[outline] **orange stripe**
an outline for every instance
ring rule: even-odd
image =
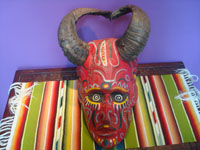
[[[80,150],[81,143],[80,140],[80,120],[81,122],[80,117],[81,117],[80,114],[81,113],[80,110],[80,105],[78,99],[77,81],[74,81],[74,92],[73,90],[74,94],[73,104],[72,117],[73,115],[72,122],[73,120],[72,133],[73,135],[71,140],[72,142],[72,146],[73,150]]]
[[[191,101],[187,100],[189,101],[183,101],[184,106],[186,111],[188,115],[188,117],[192,126],[194,133],[195,136],[198,142],[199,141],[200,143],[200,124],[199,124],[197,116],[195,112],[192,104]],[[183,82],[180,74],[173,74],[173,76],[177,85],[178,88],[182,93],[187,92],[187,91]],[[187,98],[186,95],[185,98]]]
[[[24,105],[29,106],[30,98],[30,96],[25,96],[22,100],[22,104],[23,104],[20,109],[20,112],[18,117],[18,121],[16,127],[15,132],[13,136],[13,141],[11,147],[11,149],[15,149],[16,150],[20,149],[21,145],[21,141],[23,133],[25,123],[28,110]],[[25,90],[26,89],[32,86],[34,84],[31,82],[27,82],[25,86]]]
[[[38,128],[38,133],[37,138],[36,149],[40,150],[41,149],[51,149],[52,147],[54,130],[54,126],[56,110],[57,101],[58,93],[59,81],[47,81],[46,84],[44,96],[41,111],[40,120]]]
[[[146,135],[146,131],[144,127],[144,121],[142,119],[143,117],[141,111],[142,109],[139,103],[140,102],[137,102],[134,107],[135,119],[137,127],[139,140],[140,144],[141,147],[145,147],[149,146],[148,140]]]

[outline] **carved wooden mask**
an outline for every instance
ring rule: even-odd
[[[77,69],[79,77],[79,83],[78,87],[79,93],[79,100],[82,106],[88,129],[91,135],[97,144],[105,148],[112,148],[123,140],[128,130],[131,119],[132,109],[138,97],[136,82],[135,78],[137,69],[137,57],[144,47],[147,41],[150,31],[150,24],[147,16],[144,11],[137,7],[132,5],[127,5],[113,12],[103,11],[97,9],[81,8],[74,10],[64,17],[60,25],[58,33],[59,43],[68,59],[74,64],[78,65]],[[132,18],[126,31],[120,39],[110,38],[109,39],[97,40],[86,43],[79,39],[77,34],[75,25],[80,17],[87,14],[94,15],[101,15],[112,20],[132,11]]]

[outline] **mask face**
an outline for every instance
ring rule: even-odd
[[[120,59],[120,57],[116,48],[116,39],[107,39],[103,40],[99,40],[93,41],[89,43],[89,54],[83,66],[78,67],[79,83],[79,100],[81,104],[83,109],[86,122],[88,129],[91,135],[97,144],[105,148],[112,148],[123,140],[128,130],[131,119],[132,109],[137,99],[137,90],[135,78],[137,69],[137,60],[130,62],[126,62]]]

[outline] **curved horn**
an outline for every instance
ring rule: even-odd
[[[99,9],[83,8],[79,8],[73,10],[68,14],[64,17],[60,24],[58,31],[58,40],[61,47],[63,51],[65,56],[74,64],[79,65],[83,65],[88,55],[88,51],[89,47],[87,43],[81,40],[78,36],[76,29],[76,24],[77,22],[80,18],[81,17],[88,14],[91,15],[101,15],[107,18],[111,18],[110,17],[111,12],[98,10]]]
[[[128,27],[122,37],[116,41],[116,45],[120,56],[122,60],[127,61],[132,61],[136,59],[136,58],[143,49],[145,46],[149,36],[150,30],[150,22],[145,12],[136,6],[132,5],[129,5],[122,7],[112,13],[111,19],[115,19],[121,16],[130,12],[132,12],[132,18],[128,26]]]

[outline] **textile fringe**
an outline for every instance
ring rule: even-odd
[[[10,93],[13,89],[14,91],[14,96],[9,99],[8,102],[9,109],[11,114],[15,115],[16,113],[17,108],[19,105],[23,105],[28,109],[29,109],[28,106],[26,106],[20,102],[25,96],[30,96],[32,91],[33,87],[37,85],[37,83],[36,83],[30,87],[29,88],[25,88],[25,84],[24,84],[21,82],[16,82],[11,85],[9,90],[8,93]],[[9,138],[11,134],[13,124],[15,116],[9,116],[11,117],[7,117],[1,120],[0,121],[0,146],[1,146],[0,150],[2,150],[6,149],[7,143],[8,145]]]
[[[15,95],[8,100],[8,103],[10,111],[13,114],[15,114],[17,107],[20,102],[20,100],[24,98],[26,96],[30,96],[31,94],[31,92],[34,86],[38,85],[36,84],[35,84],[30,87],[25,89],[25,87],[22,87],[25,85],[21,82],[15,82],[17,83],[13,83],[10,87],[9,92],[12,90],[14,90],[15,94]],[[29,109],[28,106],[27,106],[23,104],[21,105],[23,105],[28,109]]]
[[[199,78],[197,75],[193,75],[188,71],[190,70],[184,69],[178,69],[176,72],[176,73],[183,74],[184,77],[189,89],[189,91],[182,93],[178,94],[180,95],[175,96],[175,99],[180,99],[184,101],[191,100],[193,100],[196,105],[197,109],[200,110],[200,91],[195,87],[193,83],[196,82],[198,82]],[[200,118],[200,115],[199,116]]]
[[[3,118],[5,119],[0,120],[0,146],[1,146],[0,150],[2,150],[6,148],[11,132],[12,125],[14,120],[14,116],[10,116],[12,117]]]

